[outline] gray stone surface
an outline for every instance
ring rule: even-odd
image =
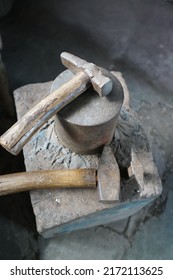
[[[90,229],[83,230],[68,234],[59,235],[57,238],[49,240],[40,240],[40,259],[84,259],[117,259],[122,258],[124,251],[129,247],[129,243],[127,239],[122,235],[120,235],[113,230],[106,227],[98,227]]]
[[[38,249],[38,245],[36,236],[36,232],[34,224],[34,217],[30,203],[29,195],[25,193],[26,194],[16,194],[16,195],[0,197],[0,245],[0,260],[7,259],[7,260],[16,259],[35,259],[37,255]],[[14,169],[10,171],[13,172],[17,171]],[[1,170],[1,163],[0,168]]]
[[[173,124],[172,119],[173,103],[173,99],[168,100],[165,96],[163,90],[159,89],[152,86],[151,83],[142,78],[140,74],[132,71],[128,67],[123,71],[123,75],[126,80],[130,93],[131,101],[131,105],[132,109],[138,113],[139,119],[142,124],[149,139],[152,149],[157,166],[160,174],[163,175],[163,173],[166,169],[173,173],[173,166],[172,143],[172,138]]]
[[[128,168],[131,161],[131,148],[135,153],[142,165],[142,180],[140,188],[137,182],[133,177],[126,181],[121,178],[123,182],[120,194],[120,201],[109,203],[100,203],[98,197],[98,193],[97,189],[56,189],[31,191],[31,199],[36,219],[38,232],[49,238],[56,235],[59,232],[68,232],[79,229],[82,229],[126,218],[133,214],[149,203],[159,195],[162,189],[160,179],[158,176],[157,169],[153,162],[152,154],[149,149],[148,140],[142,127],[134,113],[128,107],[128,111],[123,105],[119,115],[115,137],[111,144],[120,167]],[[84,155],[76,154],[63,147],[55,133],[54,128],[54,120],[52,117],[33,137],[23,149],[26,168],[27,171],[43,169],[86,168],[97,168],[98,164],[99,154],[89,155]],[[27,111],[40,101],[43,97],[48,95],[51,82],[44,84],[29,85],[16,90],[14,93],[16,109],[18,116],[18,120]],[[138,163],[134,163],[137,165],[137,173],[139,173]]]
[[[101,232],[105,232],[105,227],[107,230],[107,235],[102,241],[99,247],[99,255],[96,249],[94,252],[88,249],[89,254],[95,259],[99,259],[101,254],[104,254],[105,248],[107,245],[108,240],[114,245],[109,250],[107,258],[112,259],[160,259],[173,258],[171,246],[172,242],[173,223],[172,206],[172,197],[171,193],[173,188],[173,178],[171,174],[163,186],[164,188],[164,193],[155,203],[144,208],[129,218],[123,220],[108,224],[99,228]],[[131,104],[133,108],[137,110],[140,118],[148,133],[149,138],[155,149],[155,154],[156,162],[161,176],[162,174],[172,166],[172,163],[168,153],[164,154],[164,148],[170,151],[172,143],[171,139],[168,138],[167,145],[163,146],[164,141],[161,140],[166,137],[161,131],[167,129],[169,134],[169,129],[173,122],[165,121],[164,125],[160,122],[165,120],[160,117],[162,113],[158,110],[153,111],[153,116],[145,127],[145,121],[150,115],[153,106],[153,102],[158,103],[162,101],[161,96],[158,96],[158,91],[147,82],[143,80],[137,75],[132,75],[131,72],[125,71],[124,75],[128,84],[132,98]],[[65,253],[68,248],[73,248],[73,243],[76,239],[74,233],[64,235],[64,240],[62,235],[59,235],[56,239],[50,240],[41,240],[40,245],[40,258],[45,259],[51,258],[62,259],[67,257],[66,253]],[[72,258],[79,258],[84,259],[83,245],[87,240],[88,235],[92,234],[93,241],[98,227],[96,227],[90,230],[87,230],[87,237],[80,236],[80,249],[76,250]],[[142,116],[141,104],[145,104],[140,100],[146,98],[148,106],[144,116]],[[160,132],[154,137],[152,135],[154,127],[158,127]],[[169,115],[170,111],[166,110],[166,116],[170,119]],[[169,108],[170,104],[161,103],[165,106]],[[140,94],[140,90],[144,91],[146,95]],[[94,240],[92,245],[93,247],[97,244]],[[167,205],[167,196],[169,200],[170,195],[170,199]],[[61,247],[61,251],[58,251],[59,247]],[[79,253],[82,249],[82,254]],[[157,146],[155,142],[157,139]],[[168,158],[168,161],[164,160]],[[77,231],[76,234],[79,236]],[[116,256],[115,249],[117,253]]]
[[[145,222],[140,224],[136,233],[133,237],[133,241],[130,248],[126,251],[123,257],[125,259],[159,259],[161,260],[166,259],[173,260],[173,202],[172,204],[173,198],[173,175],[170,175],[167,180],[165,186],[168,189],[169,193],[165,211],[159,216],[155,216],[150,218],[151,219],[145,221]]]

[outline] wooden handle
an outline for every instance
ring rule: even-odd
[[[81,71],[69,81],[65,83],[59,88],[55,91],[49,95],[33,108],[28,112],[17,122],[6,132],[2,135],[0,139],[0,143],[6,150],[15,155],[16,155],[21,151],[23,147],[36,131],[47,121],[60,110],[66,105],[72,101],[76,98],[88,88],[89,84],[89,79],[87,75],[82,71]]]
[[[71,169],[67,170],[45,170],[29,172],[24,172],[5,175],[0,175],[0,195],[4,195],[36,189],[59,188],[69,188],[96,187],[96,170],[92,169]]]

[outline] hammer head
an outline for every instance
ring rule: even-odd
[[[97,174],[98,176],[97,181],[98,179],[98,184],[99,200],[100,202],[109,203],[119,201],[120,197],[120,173],[119,168],[112,150],[111,146],[104,146],[101,156],[99,161]]]
[[[100,96],[104,96],[110,93],[112,90],[113,85],[111,79],[102,74],[102,73],[101,69],[92,63],[90,63],[76,56],[66,52],[62,52],[60,57],[61,57],[62,64],[72,71],[72,72],[77,73],[81,71],[85,72],[92,84],[95,91],[99,93]]]

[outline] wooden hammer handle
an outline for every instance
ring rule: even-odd
[[[29,172],[24,172],[5,175],[0,175],[0,195],[4,195],[31,190],[38,189],[61,188],[69,188],[96,187],[96,170],[92,169],[70,169],[68,170],[44,170]]]
[[[21,151],[23,147],[36,131],[54,115],[66,105],[72,101],[88,88],[89,83],[89,79],[87,75],[82,71],[81,71],[69,81],[65,83],[59,88],[45,98],[38,104],[28,112],[19,120],[6,132],[1,136],[0,141],[1,145],[8,151],[13,154],[16,155]]]

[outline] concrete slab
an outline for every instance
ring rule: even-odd
[[[172,195],[166,208],[162,206],[166,203],[167,194],[168,185],[172,191],[173,182],[173,178],[171,175],[164,186],[164,197],[159,199],[156,204],[143,209],[128,219],[108,224],[99,228],[100,235],[104,233],[106,227],[109,238],[109,242],[116,245],[109,249],[109,253],[107,252],[106,257],[114,259],[134,259],[145,258],[150,259],[167,258],[172,258],[172,253],[168,244],[172,244],[172,226],[170,221],[172,220],[172,207],[171,203]],[[165,158],[169,157],[167,152],[166,156],[163,152],[166,146],[162,147],[162,136],[163,138],[162,129],[166,129],[165,125],[169,128],[171,124],[168,120],[163,126],[159,121],[161,112],[158,110],[153,111],[152,117],[145,126],[148,115],[149,117],[153,103],[153,102],[160,103],[161,101],[157,94],[157,90],[139,76],[125,71],[124,76],[125,74],[132,97],[132,107],[138,111],[139,116],[148,132],[149,138],[154,147],[156,163],[158,167],[160,175],[162,175],[168,167],[168,163],[172,166],[170,161],[165,163]],[[66,258],[67,256],[65,252],[68,251],[68,246],[72,247],[73,240],[76,240],[75,233],[66,235],[64,241],[62,236],[58,236],[56,239],[50,240],[41,240],[40,245],[41,253],[40,258],[44,259],[53,258]],[[97,233],[97,226],[92,229],[87,231],[87,236],[80,236],[78,248],[73,255],[73,258],[84,258],[83,244],[88,241],[87,240],[88,235],[92,235],[93,241],[94,239],[95,230]],[[87,257],[90,258],[89,255],[96,259],[99,259],[101,254],[104,254],[104,248],[107,241],[107,236],[105,236],[103,240],[98,254],[88,249],[87,253]],[[144,118],[141,108],[141,104],[146,104],[140,100],[145,98],[147,100],[148,107]],[[152,135],[152,127],[159,127],[160,132],[155,139]],[[160,242],[161,246],[155,242],[156,236],[160,230],[160,226],[162,233],[159,233],[160,240],[157,242]],[[167,148],[171,150],[172,141],[167,141]],[[168,108],[166,116],[168,117],[171,112]],[[145,94],[140,95],[140,88]],[[152,249],[148,248],[151,246],[151,240],[153,240],[152,245]],[[117,248],[117,255],[115,252],[115,247]],[[59,247],[61,247],[61,251],[58,251]],[[82,254],[78,253],[82,249]],[[92,244],[93,248],[97,245]],[[141,253],[144,249],[145,254]],[[160,119],[164,121],[164,117]],[[155,144],[155,140],[157,140],[157,144]],[[167,226],[169,223],[168,229],[167,233]],[[79,232],[76,233],[78,237]],[[60,240],[62,242],[62,248]]]
[[[132,215],[159,196],[162,190],[161,182],[148,144],[148,140],[143,129],[136,116],[130,108],[126,109],[123,105],[121,109],[117,124],[117,128],[111,145],[120,168],[128,168],[131,161],[131,149],[139,160],[135,164],[138,169],[139,174],[139,162],[141,162],[142,170],[142,184],[138,183],[136,175],[131,177],[127,180],[121,176],[120,201],[109,203],[100,203],[98,197],[98,193],[97,189],[59,189],[39,190],[31,192],[31,199],[35,215],[38,232],[45,237],[50,238],[61,232],[68,232],[104,224],[123,219]],[[93,168],[97,169],[98,164],[99,154],[87,155],[76,154],[63,146],[55,133],[54,124],[54,118],[51,118],[32,138],[23,148],[25,163],[27,171],[53,169],[88,168]],[[49,94],[51,83],[29,85],[17,89],[14,93],[15,102],[18,118],[19,119],[32,107]],[[61,79],[63,79],[63,75],[60,75]]]
[[[165,187],[169,189],[168,199],[165,211],[158,217],[156,216],[151,218],[145,222],[140,224],[136,233],[133,237],[130,248],[124,253],[123,259],[148,259],[167,260],[165,259],[173,260],[173,202],[172,204],[173,198],[173,175],[170,175],[165,185]]]
[[[60,235],[56,238],[45,241],[46,240],[40,240],[40,259],[78,259],[82,260],[91,259],[118,259],[122,257],[124,252],[129,246],[129,242],[125,237],[106,227],[93,227],[95,228],[85,230],[77,231],[73,233],[66,234]]]

